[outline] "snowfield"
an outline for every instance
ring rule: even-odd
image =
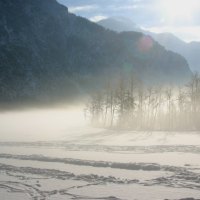
[[[192,200],[200,199],[200,133],[192,132],[187,133],[161,132],[146,132],[124,131],[107,130],[83,128],[81,131],[72,131],[55,140],[48,141],[20,142],[0,142],[0,199],[5,200],[73,200],[177,200]]]

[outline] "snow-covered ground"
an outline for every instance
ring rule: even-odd
[[[64,200],[68,199],[81,200],[148,200],[161,200],[200,199],[200,133],[192,132],[187,133],[157,132],[144,132],[122,131],[82,128],[81,130],[71,131],[56,140],[37,142],[0,142],[0,199],[5,200]]]

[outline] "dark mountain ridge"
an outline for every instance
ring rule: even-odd
[[[166,83],[174,83],[186,81],[191,74],[191,72],[185,59],[179,55],[166,50],[156,42],[140,33],[135,32],[125,33],[115,33],[85,19],[69,13],[67,8],[61,5],[54,0],[0,0],[0,102],[5,103],[22,102],[26,101],[45,102],[50,101],[54,102],[66,99],[68,100],[76,98],[88,91],[104,83],[104,78],[109,72],[110,74],[117,73],[123,70],[131,69],[140,78],[147,82]],[[147,40],[151,43],[148,49],[142,49],[137,46]]]
[[[168,50],[175,52],[183,56],[187,61],[192,71],[200,71],[200,65],[199,67],[200,59],[199,55],[200,47],[200,42],[191,42],[187,43],[170,33],[155,33],[144,30],[143,29],[138,27],[132,20],[124,18],[125,19],[117,18],[119,17],[115,17],[113,18],[109,18],[99,21],[98,24],[108,29],[113,30],[118,32],[129,31],[136,31],[141,32],[144,34],[149,35],[156,41],[163,46]]]
[[[167,49],[178,53],[184,57],[185,57],[192,71],[200,71],[200,64],[199,66],[200,60],[199,54],[200,50],[200,42],[191,42],[187,43],[182,40],[178,38],[174,35],[169,33],[162,33],[160,34],[151,34],[153,38],[157,41],[163,46]]]

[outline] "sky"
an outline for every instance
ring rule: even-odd
[[[194,41],[200,41],[200,0],[57,0],[58,2],[63,4],[67,6],[70,12],[80,16],[85,17],[95,22],[110,17],[124,17],[130,19],[139,26],[150,31],[158,33],[165,32],[169,32],[174,34],[180,38],[187,42]]]

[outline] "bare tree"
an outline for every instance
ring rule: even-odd
[[[128,79],[122,72],[117,79],[113,81],[108,79],[105,85],[104,89],[98,91],[91,96],[91,99],[87,105],[85,111],[86,118],[90,117],[92,123],[96,125],[100,125],[105,127],[109,126],[110,127],[117,126],[120,128],[131,128],[135,130],[167,130],[171,131],[182,130],[200,130],[200,77],[198,73],[194,74],[189,84],[185,87],[183,86],[178,88],[173,86],[164,87],[160,86],[155,87],[151,86],[146,87],[143,83],[133,78],[132,74]]]

